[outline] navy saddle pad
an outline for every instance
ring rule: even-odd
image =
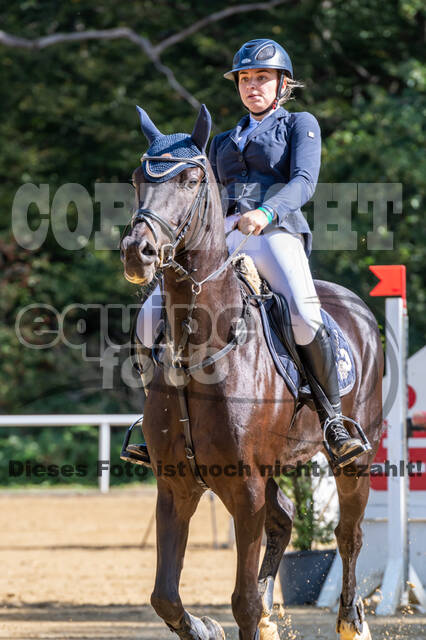
[[[301,387],[301,375],[293,360],[285,347],[277,336],[269,320],[268,311],[268,301],[259,304],[265,338],[277,370],[284,379],[296,400],[300,394],[306,397],[311,396],[311,390],[308,383]],[[331,342],[337,370],[340,396],[344,396],[351,391],[355,383],[356,377],[355,365],[351,348],[337,323],[327,311],[321,308],[321,313],[324,324],[331,338]]]

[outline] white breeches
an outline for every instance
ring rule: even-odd
[[[314,285],[308,261],[304,249],[302,236],[293,235],[281,228],[273,227],[259,236],[251,236],[241,251],[251,256],[261,277],[265,279],[273,291],[283,295],[286,299],[289,305],[292,326],[296,343],[305,346],[313,340],[318,328],[322,323],[322,318],[320,312],[320,303]],[[227,241],[229,252],[233,251],[244,237],[240,231],[235,230],[228,236]]]
[[[154,344],[154,342],[158,325],[161,319],[162,303],[162,296],[159,284],[154,290],[150,297],[146,300],[138,314],[136,328],[136,333],[138,338],[142,344],[149,348]]]
[[[293,235],[280,228],[275,227],[259,236],[251,236],[241,251],[251,256],[261,277],[265,279],[273,291],[284,295],[289,305],[292,326],[296,343],[302,345],[312,342],[319,326],[323,323],[320,311],[320,303],[314,285],[307,258],[305,253],[301,236]],[[161,293],[158,286],[145,303],[138,316],[136,330],[138,338],[144,345],[149,347],[153,345],[156,329],[161,317]],[[227,237],[227,244],[230,254],[234,251],[244,237],[240,231],[236,230]]]

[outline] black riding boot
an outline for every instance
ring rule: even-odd
[[[133,365],[138,372],[141,378],[143,388],[146,396],[148,396],[149,386],[152,379],[155,366],[155,363],[152,357],[152,350],[146,347],[135,338],[135,347],[134,349],[136,357],[133,363]],[[140,418],[138,421],[129,427],[122,449],[120,457],[122,460],[149,467],[151,466],[150,458],[146,443],[138,444],[128,444],[129,442],[132,430],[141,420]]]
[[[360,439],[351,437],[343,423],[344,416],[342,416],[336,367],[329,336],[323,324],[318,329],[313,341],[306,345],[296,345],[308,377],[312,376],[322,389],[315,389],[315,384],[311,384],[312,395],[320,420],[325,442],[328,446],[331,464],[336,467],[342,467],[350,463],[371,448],[367,440],[364,444]],[[322,390],[331,406],[327,408],[321,393]]]

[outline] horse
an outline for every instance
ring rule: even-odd
[[[218,640],[226,637],[221,626],[210,617],[197,618],[184,609],[179,593],[179,581],[183,564],[190,520],[207,486],[221,499],[234,520],[237,555],[236,581],[232,597],[232,609],[241,640],[279,640],[276,624],[270,620],[273,603],[273,587],[281,559],[289,542],[295,507],[265,468],[305,463],[324,448],[318,415],[309,405],[299,406],[275,367],[264,340],[256,296],[249,296],[236,273],[226,247],[223,214],[218,187],[205,153],[212,120],[203,104],[189,140],[200,152],[194,157],[175,157],[173,146],[160,155],[143,156],[132,177],[136,191],[136,209],[120,247],[125,276],[131,283],[147,286],[162,275],[168,333],[162,347],[155,350],[157,365],[144,408],[143,429],[157,483],[157,570],[150,604],[171,630],[184,640]],[[360,597],[356,593],[355,567],[362,544],[361,524],[369,493],[369,470],[379,444],[382,428],[382,398],[383,354],[377,322],[368,307],[351,291],[334,283],[317,280],[315,285],[322,305],[340,325],[352,349],[357,375],[353,390],[342,398],[342,412],[362,424],[373,448],[345,468],[345,473],[335,474],[341,515],[335,531],[343,566],[343,579],[336,630],[342,640],[371,640]],[[150,144],[162,135],[147,114],[140,108],[141,127]],[[148,178],[155,162],[163,164],[165,179],[157,183]],[[263,530],[266,534],[266,548],[259,572],[259,563]]]

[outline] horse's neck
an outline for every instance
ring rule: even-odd
[[[194,322],[195,331],[189,338],[189,343],[196,345],[203,345],[210,347],[220,347],[227,341],[229,330],[232,322],[241,307],[241,297],[240,290],[236,276],[232,267],[228,266],[223,273],[202,285],[201,291],[196,298],[196,307],[192,315]],[[183,254],[179,261],[192,275],[197,282],[201,281],[223,265],[228,256],[221,213],[211,215],[201,236],[196,248],[190,249]],[[174,344],[178,345],[182,335],[182,322],[187,318],[189,307],[193,298],[193,293],[190,281],[176,282],[177,275],[170,269],[165,274],[166,308]]]

